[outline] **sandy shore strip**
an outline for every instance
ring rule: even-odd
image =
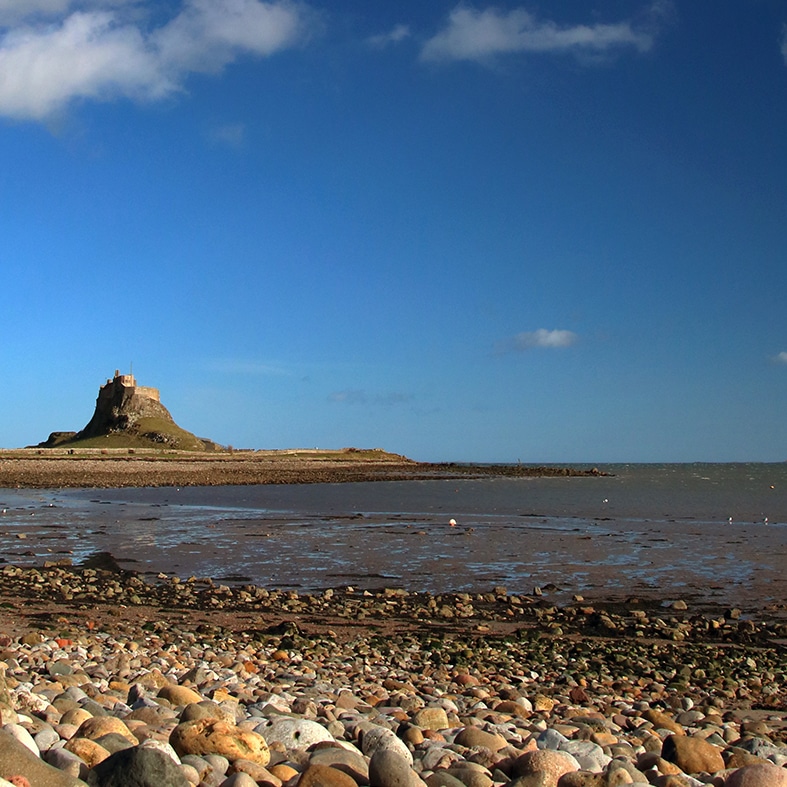
[[[598,475],[598,471],[591,468],[530,467],[521,465],[495,466],[416,462],[401,456],[378,450],[364,451],[349,449],[334,451],[305,450],[289,451],[240,451],[221,453],[165,452],[148,449],[81,449],[77,452],[60,449],[19,449],[0,451],[0,488],[109,488],[151,486],[197,486],[347,482],[497,476],[525,477],[554,475],[567,476]]]

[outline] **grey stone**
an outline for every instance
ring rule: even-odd
[[[153,749],[161,752],[170,758],[176,765],[180,765],[181,761],[174,749],[168,742],[153,738],[149,738],[140,744],[140,748],[149,749]],[[226,773],[226,767],[222,772],[222,773]]]
[[[47,725],[34,736],[34,740],[39,751],[40,752],[45,752],[60,741],[60,737],[58,734],[51,726]]]
[[[464,783],[456,777],[450,774],[446,771],[442,770],[433,773],[425,779],[427,787],[464,787]]]
[[[79,756],[64,748],[60,747],[55,747],[46,751],[43,756],[46,762],[58,769],[76,778],[85,779],[89,770],[87,765]]]
[[[213,770],[214,773],[221,775],[226,774],[229,768],[229,760],[222,755],[213,753],[203,755],[203,758]]]
[[[773,754],[778,753],[778,747],[771,742],[758,737],[754,737],[745,739],[736,744],[741,748],[756,756],[766,759]]]
[[[230,776],[221,783],[220,787],[257,787],[257,781],[247,774],[242,772],[238,772]]]
[[[598,773],[604,770],[611,760],[610,756],[604,753],[603,748],[597,744],[590,741],[568,740],[558,748],[559,750],[571,754],[577,761],[582,769]]]
[[[341,771],[352,777],[358,785],[369,785],[369,767],[367,762],[360,752],[355,752],[347,749],[327,747],[313,752],[309,760],[310,764],[319,764],[329,766]]]
[[[467,763],[460,765],[448,769],[448,774],[456,778],[466,787],[492,787],[493,780],[485,769],[480,769],[469,767],[473,763]]]
[[[394,750],[387,748],[379,748],[372,755],[369,764],[369,781],[372,787],[413,787],[416,783],[416,775],[412,770],[409,762]]]
[[[410,768],[413,763],[412,755],[404,742],[397,737],[392,731],[386,728],[378,726],[372,726],[372,727],[364,729],[361,740],[361,748],[364,754],[371,757],[376,753],[383,750],[392,751],[404,758]]]
[[[125,749],[130,748],[134,745],[129,740],[119,733],[114,732],[112,733],[108,733],[96,739],[96,742],[112,754]]]
[[[138,746],[117,752],[93,768],[88,775],[88,784],[92,787],[191,787],[179,766],[168,756],[160,750]]]
[[[540,734],[536,740],[536,743],[539,749],[557,750],[561,748],[563,744],[567,743],[569,739],[556,730],[550,729],[546,729]]]

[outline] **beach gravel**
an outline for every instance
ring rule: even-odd
[[[783,621],[773,616],[728,617],[721,610],[686,610],[634,600],[622,605],[552,604],[542,595],[511,597],[503,591],[434,597],[390,588],[359,592],[347,587],[316,595],[167,577],[151,583],[131,574],[54,566],[34,569],[0,568],[0,778],[34,787],[147,787],[505,787],[754,787],[787,785],[787,662]],[[441,617],[443,607],[464,611],[461,619]]]

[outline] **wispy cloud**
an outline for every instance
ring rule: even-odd
[[[398,24],[390,31],[385,33],[372,36],[366,39],[366,43],[372,47],[381,49],[393,44],[399,43],[408,38],[411,34],[409,26],[402,24]]]
[[[0,0],[0,25],[14,25],[24,21],[52,19],[67,13],[72,9],[85,10],[123,6],[138,5],[142,0]]]
[[[514,53],[547,53],[602,54],[617,49],[627,48],[645,52],[654,45],[654,33],[647,29],[636,29],[632,21],[604,24],[562,26],[553,21],[540,19],[523,8],[517,8],[507,11],[494,7],[481,10],[462,4],[451,12],[443,29],[425,43],[421,52],[421,59],[429,61],[473,60],[482,62],[499,55]]]
[[[140,7],[115,0],[78,3],[65,0],[33,0],[28,10],[34,13],[21,16],[25,7],[19,0],[0,0],[0,22],[6,28],[0,31],[0,114],[16,119],[45,120],[56,115],[76,100],[110,100],[121,97],[137,100],[156,100],[183,89],[185,78],[192,72],[218,72],[242,55],[265,57],[296,44],[308,33],[310,16],[308,7],[285,0],[184,0],[174,18],[149,31],[144,25]],[[39,17],[49,15],[45,23]]]
[[[783,351],[774,356],[770,359],[775,363],[779,364],[783,364],[787,365],[787,351]]]
[[[570,330],[558,329],[549,330],[542,328],[534,331],[519,333],[500,342],[497,347],[498,353],[522,352],[534,349],[560,349],[568,347],[578,342],[578,335]]]
[[[208,139],[215,144],[232,148],[241,148],[244,144],[246,137],[246,126],[242,123],[231,123],[218,126],[212,129],[208,133]]]
[[[394,392],[379,394],[372,394],[360,389],[346,389],[331,393],[328,398],[330,402],[335,403],[353,405],[380,405],[387,406],[404,404],[413,400],[411,395],[399,392]]]

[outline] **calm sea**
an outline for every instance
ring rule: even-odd
[[[112,553],[124,567],[153,575],[160,572],[311,591],[347,585],[366,588],[396,586],[423,592],[484,591],[500,584],[517,593],[552,583],[568,593],[691,595],[722,601],[750,598],[780,603],[787,600],[787,464],[642,464],[601,466],[608,477],[451,480],[276,486],[152,488],[105,490],[0,490],[0,558],[14,564],[29,565],[68,557],[76,563],[98,550]]]

